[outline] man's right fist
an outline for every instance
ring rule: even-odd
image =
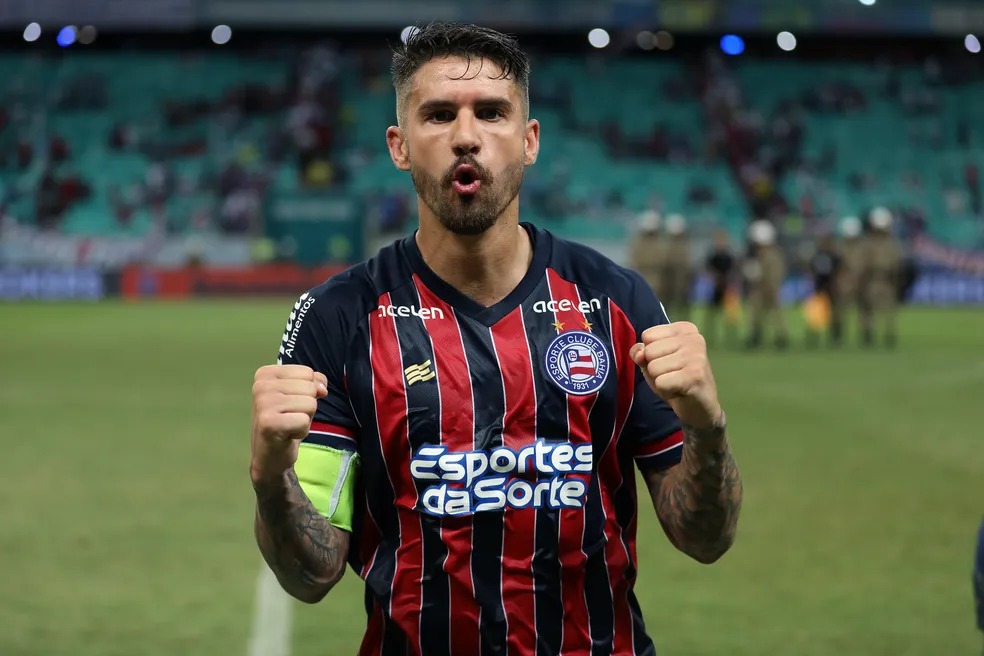
[[[255,373],[252,394],[251,474],[254,483],[282,476],[296,462],[299,442],[307,436],[317,407],[317,401],[327,395],[327,377],[303,365],[270,365],[259,368]]]

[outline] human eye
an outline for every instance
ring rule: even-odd
[[[428,116],[428,120],[435,122],[447,122],[453,120],[454,116],[452,112],[448,110],[437,110],[432,112]]]
[[[495,120],[503,117],[504,115],[501,109],[494,107],[487,107],[479,110],[476,115],[480,120]]]

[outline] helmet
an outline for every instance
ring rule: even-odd
[[[887,230],[891,228],[893,220],[893,216],[891,211],[884,207],[877,207],[871,211],[870,218],[870,223],[873,228],[879,230]]]
[[[638,220],[638,226],[641,231],[649,233],[658,231],[661,223],[661,217],[659,213],[654,210],[647,210],[639,215]]]
[[[686,231],[687,223],[683,215],[679,214],[670,214],[666,220],[666,230],[669,235],[676,236],[681,235]]]
[[[862,230],[862,225],[860,220],[854,216],[849,216],[842,219],[840,223],[840,232],[843,237],[852,238],[859,236]]]
[[[770,245],[775,243],[777,235],[776,227],[770,221],[764,220],[757,220],[752,223],[749,228],[749,236],[752,242],[757,245]]]

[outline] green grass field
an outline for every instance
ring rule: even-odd
[[[259,558],[251,536],[252,496],[247,474],[249,391],[253,369],[273,359],[291,300],[247,302],[0,306],[0,602],[0,653],[4,656],[245,655]],[[650,512],[643,512],[639,540],[641,571],[638,592],[661,655],[952,655],[980,653],[981,641],[974,628],[970,579],[974,536],[984,510],[984,312],[910,311],[906,315],[898,352],[731,353],[715,351],[713,359],[747,493],[735,548],[715,566],[699,566],[671,549]],[[297,608],[293,652],[302,656],[354,654],[365,623],[359,581],[351,572],[321,605]]]

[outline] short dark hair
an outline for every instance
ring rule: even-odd
[[[499,79],[512,78],[519,87],[527,112],[529,108],[528,94],[530,70],[530,61],[515,37],[481,26],[443,22],[433,22],[423,27],[412,30],[408,38],[393,49],[391,69],[394,87],[396,91],[398,119],[402,121],[405,101],[414,75],[425,64],[434,59],[452,56],[461,57],[470,62],[474,58],[485,59],[497,65],[502,70]]]

